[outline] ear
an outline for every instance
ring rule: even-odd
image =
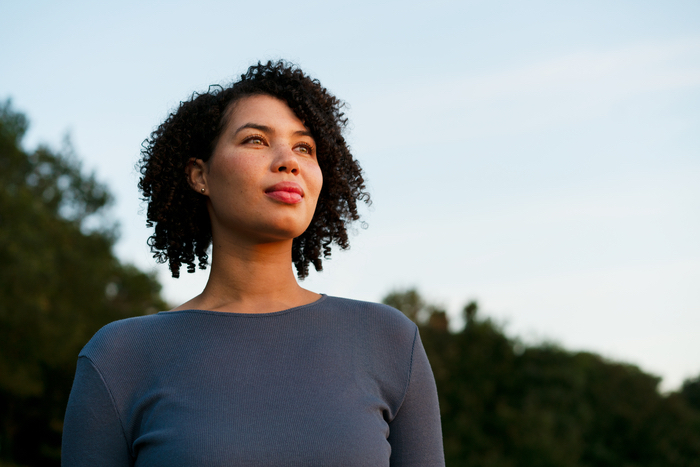
[[[189,185],[197,192],[204,195],[207,195],[206,173],[206,169],[204,161],[200,159],[191,158],[188,162],[185,171]]]

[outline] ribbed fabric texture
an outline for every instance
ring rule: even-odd
[[[162,313],[115,322],[101,329],[79,354],[78,367],[65,418],[62,456],[64,466],[372,466],[444,466],[438,403],[434,380],[415,325],[397,310],[383,305],[324,296],[312,304],[274,313],[242,314],[193,310]]]

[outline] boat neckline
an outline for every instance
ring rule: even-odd
[[[167,315],[181,313],[187,313],[208,314],[220,316],[251,317],[249,318],[258,317],[266,317],[285,314],[317,305],[326,300],[328,295],[322,293],[320,298],[312,302],[294,307],[278,311],[261,313],[244,313],[198,309],[190,309],[167,311],[161,311],[156,314],[161,315]]]

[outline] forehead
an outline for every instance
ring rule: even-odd
[[[289,128],[293,130],[308,130],[304,124],[284,101],[275,97],[267,95],[254,95],[241,98],[230,104],[225,113],[225,126],[226,130],[235,130],[241,126],[250,123],[274,127]]]

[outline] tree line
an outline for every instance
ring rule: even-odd
[[[27,152],[21,144],[28,125],[27,119],[7,102],[0,104],[0,314],[0,467],[59,466],[63,417],[80,349],[99,328],[110,321],[165,309],[156,278],[116,259],[113,252],[116,227],[103,216],[112,199],[106,187],[84,171],[69,146],[59,152],[43,146]],[[476,302],[464,307],[465,327],[458,332],[450,331],[445,311],[424,301],[415,289],[388,293],[383,302],[398,308],[417,323],[435,375],[440,401],[446,459],[449,466],[700,466],[700,378],[686,381],[679,391],[664,396],[658,392],[659,379],[631,365],[608,361],[593,353],[570,352],[552,345],[525,345],[507,336],[499,326],[479,315]]]
[[[99,217],[112,200],[107,188],[92,176],[83,172],[69,145],[60,152],[43,146],[25,152],[21,143],[28,126],[27,119],[7,102],[0,103],[0,242],[0,466],[59,466],[62,422],[79,351],[97,330],[108,322],[161,309],[165,306],[159,295],[160,287],[154,277],[120,261],[114,256],[115,224]]]
[[[388,294],[383,302],[401,310],[417,324],[435,376],[440,404],[447,466],[538,467],[700,466],[700,377],[685,381],[679,391],[664,396],[658,391],[659,378],[645,373],[634,365],[610,361],[590,352],[571,352],[551,344],[527,345],[507,336],[491,319],[479,317],[477,303],[468,303],[463,310],[466,325],[458,332],[450,332],[446,313],[437,306],[425,302],[415,288]]]

